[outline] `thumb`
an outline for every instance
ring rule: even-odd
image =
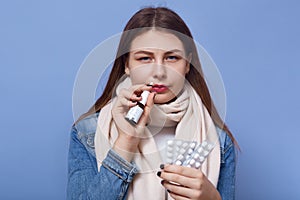
[[[145,106],[144,109],[143,113],[139,121],[139,125],[144,126],[145,126],[148,120],[150,112],[154,104],[154,98],[156,94],[156,92],[151,92],[149,95]]]

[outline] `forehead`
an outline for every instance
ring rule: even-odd
[[[135,38],[132,42],[131,46],[130,51],[133,51],[143,49],[158,49],[162,50],[167,51],[174,49],[178,49],[184,51],[184,48],[182,42],[174,35],[170,33],[160,31],[156,30],[150,30],[144,33],[143,33]]]

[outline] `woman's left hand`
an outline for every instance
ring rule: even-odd
[[[214,186],[201,171],[193,168],[181,166],[173,165],[165,165],[163,169],[160,174],[158,173],[159,177],[163,179],[162,184],[168,191],[172,197],[176,200],[186,200],[190,199],[197,200],[221,200],[220,194]],[[173,182],[180,184],[178,185],[171,182]]]

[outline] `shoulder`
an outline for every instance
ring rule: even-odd
[[[82,119],[76,123],[73,127],[79,132],[87,134],[92,133],[96,131],[97,124],[97,120],[99,115],[99,112],[92,114]]]
[[[94,152],[95,145],[94,147],[94,139],[96,131],[97,126],[97,122],[99,114],[99,112],[97,112],[86,117],[79,121],[72,127],[73,131],[73,137],[76,137],[86,148],[92,155],[96,154]]]
[[[221,148],[220,146],[221,160],[220,171],[218,183],[217,188],[219,192],[221,195],[222,199],[235,199],[235,193],[236,161],[236,157],[235,146],[233,142],[226,132],[223,130],[217,127],[217,131],[219,135],[219,137]]]
[[[232,146],[233,146],[233,142],[226,132],[218,127],[216,127],[217,132],[219,136],[219,139],[221,148],[226,149]]]
[[[218,127],[216,127],[218,135],[219,135],[220,146],[221,156],[221,163],[224,163],[226,159],[230,156],[231,157],[235,157],[235,150],[233,141],[231,139],[226,132]]]

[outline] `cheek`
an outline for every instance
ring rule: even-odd
[[[177,94],[181,91],[184,85],[185,79],[185,74],[177,71],[172,71],[174,72],[170,72],[170,80],[173,84],[174,93]]]
[[[174,88],[175,91],[174,91],[176,95],[177,96],[183,88],[184,87],[185,79],[184,78],[180,78],[179,81],[178,79]]]
[[[130,69],[130,77],[133,85],[134,84],[142,84],[146,83],[151,75],[151,68],[146,66],[140,66],[138,67],[134,67]]]

